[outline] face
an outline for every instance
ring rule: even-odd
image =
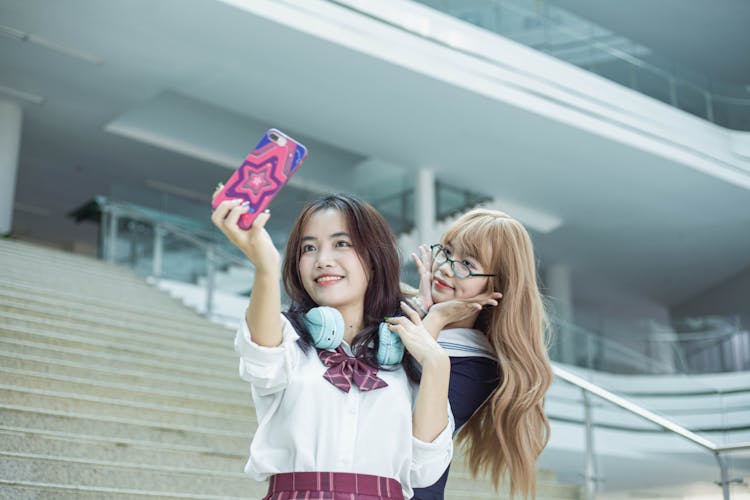
[[[321,306],[335,307],[343,313],[347,309],[363,310],[364,299],[368,284],[368,276],[348,233],[346,219],[342,213],[334,209],[323,209],[312,214],[302,229],[301,250],[299,265],[300,278],[305,289],[315,303]]]
[[[453,299],[471,298],[487,292],[489,277],[477,277],[471,276],[464,278],[459,278],[454,275],[450,261],[446,261],[440,264],[433,262],[432,298],[434,302],[438,303]],[[444,246],[447,256],[451,259],[465,263],[473,273],[491,273],[479,262],[478,257],[461,253],[461,249],[455,248],[449,243]]]

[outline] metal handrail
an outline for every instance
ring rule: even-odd
[[[721,453],[750,450],[750,442],[742,442],[725,445],[718,445],[707,439],[702,437],[672,421],[656,414],[625,398],[621,397],[558,366],[553,363],[552,369],[555,376],[569,383],[578,387],[583,391],[584,395],[592,394],[633,414],[681,437],[697,445],[714,454],[720,468],[722,478],[721,483],[724,499],[729,500],[729,483],[727,466]],[[587,437],[587,457],[586,492],[594,492],[593,483],[595,479],[588,471],[593,469],[591,465],[592,457],[590,446],[589,437]],[[591,428],[590,415],[586,420],[587,431]],[[584,401],[588,400],[584,396]]]
[[[152,275],[157,279],[161,277],[161,269],[163,246],[162,240],[165,234],[171,234],[189,243],[203,251],[206,259],[206,276],[205,315],[211,319],[214,315],[214,302],[216,263],[221,260],[247,268],[251,267],[247,260],[237,257],[220,248],[220,244],[207,232],[182,228],[177,225],[167,222],[130,204],[103,200],[100,203],[102,214],[107,214],[107,222],[108,226],[105,239],[107,251],[106,259],[112,261],[114,255],[112,248],[117,236],[117,219],[122,216],[152,225],[154,229],[154,250]]]
[[[248,262],[245,260],[233,255],[218,247],[218,243],[207,242],[195,236],[196,231],[190,231],[148,215],[141,212],[131,205],[114,202],[108,202],[107,206],[116,208],[119,214],[124,214],[136,220],[157,225],[202,249],[206,251],[210,249],[216,254],[229,261],[242,266],[247,266]],[[205,233],[205,237],[208,237],[208,233]]]

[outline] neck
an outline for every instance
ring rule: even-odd
[[[355,336],[363,329],[363,321],[364,319],[363,306],[359,305],[360,306],[348,306],[337,308],[342,315],[345,325],[344,339],[343,340],[350,344]]]
[[[445,329],[456,328],[473,328],[479,315],[479,312],[477,312],[468,317],[456,322],[448,324],[444,327]]]

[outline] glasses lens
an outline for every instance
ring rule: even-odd
[[[433,253],[433,257],[437,263],[444,263],[447,259],[447,257],[444,250],[442,246],[438,245],[432,247]]]
[[[465,264],[459,261],[453,261],[453,270],[455,274],[458,278],[465,278],[469,276],[471,271]]]

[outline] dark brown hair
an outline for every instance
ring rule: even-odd
[[[384,218],[368,203],[352,195],[338,193],[323,196],[307,204],[293,226],[288,241],[282,269],[282,275],[285,289],[291,301],[287,316],[300,334],[300,345],[305,350],[312,345],[311,337],[304,324],[303,317],[310,309],[317,306],[303,286],[299,270],[299,263],[302,251],[302,231],[311,216],[320,210],[335,209],[344,216],[352,244],[367,274],[368,284],[364,299],[364,329],[356,335],[352,342],[352,350],[355,356],[362,358],[374,367],[379,367],[376,356],[378,341],[378,328],[384,317],[400,314],[399,303],[402,299],[399,284],[400,263],[395,238]],[[409,376],[414,378],[410,361],[405,364]]]

